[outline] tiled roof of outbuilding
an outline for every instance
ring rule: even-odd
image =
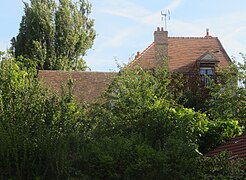
[[[246,160],[246,131],[244,134],[229,141],[224,144],[221,145],[206,154],[207,156],[211,157],[218,154],[223,151],[226,151],[231,152],[233,157],[236,158],[242,158]],[[245,168],[244,166],[245,170],[246,170],[246,165]]]
[[[38,75],[41,80],[50,87],[54,90],[59,93],[61,89],[62,84],[67,84],[68,80],[71,78],[73,81],[73,92],[75,97],[78,102],[82,102],[84,101],[91,102],[99,98],[106,89],[111,82],[113,78],[117,73],[111,72],[85,72],[73,71],[69,72],[65,71],[56,71],[44,70],[40,70]]]

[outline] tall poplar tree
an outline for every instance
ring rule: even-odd
[[[37,62],[38,69],[42,69],[46,70],[50,69],[55,70],[86,70],[86,64],[83,58],[86,54],[87,50],[91,48],[95,38],[94,21],[88,17],[91,12],[91,4],[86,0],[81,0],[74,2],[71,0],[60,0],[57,4],[55,0],[30,0],[30,3],[24,3],[24,15],[20,24],[19,33],[12,40],[12,45],[11,50],[16,57],[21,56],[32,59]]]

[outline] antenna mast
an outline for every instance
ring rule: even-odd
[[[169,21],[170,19],[170,12],[168,9],[166,13],[165,11],[164,14],[162,10],[161,13],[161,20],[164,21],[165,25],[165,31],[167,31],[167,17]]]

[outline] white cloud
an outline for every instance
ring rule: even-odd
[[[171,4],[168,5],[165,9],[172,11],[173,11],[178,7],[179,7],[182,2],[182,0],[173,0]]]
[[[101,7],[100,10],[103,13],[109,14],[110,15],[124,17],[136,22],[141,23],[148,25],[157,25],[160,21],[160,17],[161,19],[160,13],[161,9],[169,10],[172,11],[176,9],[182,2],[184,0],[173,0],[170,4],[165,7],[161,8],[159,12],[154,12],[150,11],[147,7],[140,6],[139,4],[132,3],[131,1],[123,0],[105,0],[106,3],[105,3],[104,7]]]
[[[101,12],[104,13],[115,16],[118,16],[127,18],[133,21],[140,22],[142,22],[143,17],[147,16],[152,13],[151,12],[145,8],[140,6],[136,4],[125,0],[126,1],[117,0],[119,1],[107,1],[110,2],[110,3],[101,8],[100,9]]]

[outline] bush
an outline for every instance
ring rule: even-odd
[[[74,156],[83,140],[81,133],[83,129],[83,110],[74,103],[73,99],[69,94],[64,92],[61,98],[49,94],[40,84],[36,78],[37,74],[35,68],[25,68],[22,63],[11,57],[1,61],[0,68],[0,154],[0,177],[19,179],[36,179],[34,178],[50,179],[67,177],[72,157]]]

